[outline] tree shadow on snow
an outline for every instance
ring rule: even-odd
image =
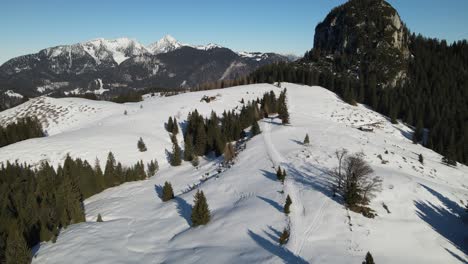
[[[248,229],[248,235],[260,246],[272,254],[277,256],[282,259],[286,263],[309,263],[300,257],[295,255],[285,247],[280,246],[278,242],[278,237],[269,233],[265,231],[264,232],[267,236],[271,238],[275,238],[273,244],[270,240],[259,235]]]
[[[462,263],[464,264],[468,264],[468,261],[457,254],[446,248],[444,249],[451,255]]]
[[[413,138],[413,133],[409,132],[395,126],[393,127],[396,128],[401,134],[403,136],[409,140],[412,140]]]
[[[261,171],[263,175],[264,176],[269,179],[273,181],[277,181],[277,177],[275,172],[274,174],[273,172],[261,169]]]
[[[256,196],[260,199],[264,201],[272,206],[280,212],[283,212],[283,207],[279,204],[276,202],[272,200],[261,196]]]
[[[429,225],[434,230],[447,239],[449,242],[466,255],[468,255],[468,229],[462,217],[467,217],[466,214],[465,209],[440,193],[425,185],[421,184],[425,189],[439,200],[442,204],[442,206],[437,205],[427,201],[414,201],[416,209],[416,214]],[[446,249],[454,257],[459,258],[456,254]]]
[[[179,197],[175,197],[174,200],[176,203],[177,210],[180,216],[184,218],[189,226],[193,225],[192,224],[191,220],[191,216],[192,206],[189,204],[183,199]]]
[[[160,185],[154,185],[155,192],[158,198],[162,198],[163,191],[163,187]]]
[[[295,174],[297,176],[293,179],[306,187],[311,188],[319,192],[333,200],[339,204],[343,204],[342,198],[341,200],[339,196],[334,196],[332,190],[333,183],[331,182],[331,178],[328,174],[328,171],[324,168],[312,164],[308,164],[305,166],[301,166],[300,170],[293,166],[287,165],[288,176],[289,175]]]
[[[171,162],[172,154],[169,150],[165,149],[165,153],[166,159],[169,164],[171,164]]]
[[[302,141],[294,139],[291,139],[289,140],[299,145],[304,145],[304,143]]]

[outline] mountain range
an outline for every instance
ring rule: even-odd
[[[196,45],[182,44],[169,34],[158,41],[147,46],[129,38],[120,38],[112,40],[102,39],[97,39],[70,45],[63,45],[44,49],[36,53],[13,58],[0,66],[0,91],[5,96],[12,93],[30,97],[60,92],[66,94],[92,92],[101,94],[105,92],[121,93],[129,88],[137,89],[154,87],[171,89],[188,88],[204,83],[230,79],[245,75],[259,67],[271,63],[290,60],[291,56],[285,56],[273,53],[249,52],[235,52],[230,49],[212,43],[205,45]]]

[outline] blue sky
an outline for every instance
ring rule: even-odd
[[[269,51],[301,55],[313,46],[314,28],[334,6],[342,4],[345,0],[209,0],[154,0],[150,1],[136,0],[128,1],[94,0],[65,1],[53,0],[2,0],[0,11],[0,63],[17,56],[36,52],[43,48],[64,44],[70,44],[100,37],[107,38],[127,37],[135,39],[144,44],[148,44],[157,40],[166,34],[170,34],[183,43],[197,44],[216,43],[235,50],[260,51]],[[450,41],[468,38],[468,0],[388,0],[398,10],[402,18],[411,30],[432,37],[444,38]]]

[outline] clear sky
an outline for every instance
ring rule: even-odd
[[[70,44],[100,37],[107,38],[128,37],[137,40],[145,45],[156,41],[168,33],[183,43],[204,44],[211,42],[225,46],[237,51],[269,51],[301,55],[313,46],[314,29],[317,23],[321,21],[332,8],[346,0],[189,0],[73,0],[0,0],[0,64],[15,56],[38,52],[42,48],[64,44]],[[450,41],[468,38],[468,0],[388,0],[398,10],[402,18],[411,30],[432,37],[444,38]]]

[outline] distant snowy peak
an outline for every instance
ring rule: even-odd
[[[185,46],[179,42],[173,37],[169,35],[167,35],[163,37],[163,38],[156,42],[149,45],[148,48],[149,51],[154,54],[165,53],[175,50],[183,46]]]
[[[200,45],[190,46],[192,47],[199,50],[209,50],[217,48],[224,48],[224,47],[217,44],[211,43],[210,43],[206,45]]]
[[[258,61],[259,61],[270,58],[268,53],[254,52],[250,52],[242,51],[237,53],[240,57],[252,59]]]
[[[74,57],[87,54],[93,58],[98,65],[103,61],[113,61],[118,64],[131,57],[141,55],[150,52],[142,45],[134,40],[126,38],[120,38],[112,40],[108,40],[101,38],[91,40],[71,45],[63,45],[45,49],[43,52],[51,59],[62,56]]]

